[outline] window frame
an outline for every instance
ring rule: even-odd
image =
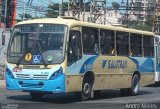
[[[129,32],[123,32],[123,31],[116,31],[115,35],[116,34],[116,53],[117,53],[117,56],[129,56],[129,50],[130,48],[129,48],[129,35],[130,33]],[[128,36],[127,36],[127,39],[124,44],[124,41],[122,40],[123,38],[120,39],[121,42],[118,41],[118,36],[117,33],[118,33],[123,36],[122,37],[125,36],[123,34],[127,34]],[[125,53],[124,54],[123,53],[120,53],[122,50],[118,51],[118,46],[122,47],[121,46],[125,46],[128,47],[125,55]],[[121,49],[120,47],[119,49]],[[126,35],[125,35],[126,36]]]
[[[100,31],[99,33],[99,28],[90,27],[82,26],[82,45],[83,49],[82,47],[83,54],[88,55],[99,55],[100,53],[100,33],[99,35]],[[95,52],[91,52],[93,53],[89,52],[91,53],[87,52],[86,53],[85,47],[85,43],[84,45],[85,41],[87,42],[91,42],[95,45],[93,46],[96,46],[96,49],[99,49]],[[84,35],[87,35],[84,33],[89,33],[89,35],[94,35],[94,40],[92,41],[84,40]],[[94,33],[95,34],[90,34],[90,33]],[[87,36],[86,40],[88,38]],[[88,30],[89,29],[91,30]],[[88,46],[87,47],[88,49]]]
[[[143,42],[142,43],[143,43],[143,55],[144,57],[154,57],[154,37],[150,36],[150,35],[143,35]],[[149,53],[150,55],[147,55],[145,54],[146,51],[148,52],[149,49],[151,49],[150,53]],[[148,43],[148,41],[150,42]],[[145,49],[147,50],[145,51]],[[150,48],[148,49],[148,48]],[[148,38],[148,39],[147,38]],[[147,39],[147,40],[146,39]],[[147,42],[147,43],[146,43]]]
[[[115,46],[115,31],[114,30],[104,29],[100,29],[100,41],[101,55],[114,56],[116,55]],[[108,52],[104,53],[102,52],[103,46],[105,49],[107,45],[108,47],[109,45],[108,50],[109,51],[105,50]],[[109,35],[111,39],[109,41],[109,39]],[[105,36],[103,36],[104,34]],[[108,38],[105,38],[107,37],[108,37]],[[107,41],[106,39],[108,39]],[[108,33],[110,34],[107,34]],[[105,45],[106,43],[106,46]]]
[[[142,47],[143,47],[143,44],[142,44],[142,34],[130,33],[130,56],[133,56],[133,57],[142,57],[143,56],[143,53],[142,53]],[[132,45],[133,47],[138,47],[139,48],[139,53],[137,54],[137,51],[133,51],[133,49],[132,49]],[[138,39],[138,44],[136,43],[136,40]],[[132,40],[132,36],[134,39]],[[136,54],[133,54],[136,53]],[[137,37],[135,38],[135,37]],[[136,39],[136,38],[138,38]],[[132,42],[133,41],[133,42]]]

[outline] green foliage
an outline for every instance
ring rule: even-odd
[[[32,19],[33,18],[31,14],[29,13],[25,13],[25,19]],[[19,14],[20,20],[23,20],[23,14]]]
[[[46,11],[47,13],[46,12],[45,17],[50,18],[54,18],[58,16],[59,14],[59,3],[53,3],[48,6],[48,10]],[[67,10],[68,2],[64,2],[63,4],[63,8],[64,10],[62,11],[66,11]]]
[[[152,25],[153,19],[151,19],[153,18],[149,19],[145,22],[137,21],[131,21],[129,22],[129,26],[127,27],[136,29],[141,30],[148,31],[152,31]]]

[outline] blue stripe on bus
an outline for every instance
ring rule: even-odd
[[[136,65],[137,70],[139,66],[139,64],[138,60],[137,60],[134,58],[128,57],[129,59],[133,61]]]
[[[154,63],[152,59],[150,58],[144,59],[146,60],[142,63],[141,64],[142,59],[137,59],[129,57],[129,59],[130,59],[136,64],[137,68],[138,71],[143,72],[154,72],[155,71],[154,67]]]
[[[149,59],[145,59],[147,60],[140,66],[138,67],[140,68],[138,68],[140,72],[154,72],[155,71],[154,66],[153,60],[148,58]]]
[[[91,57],[85,61],[80,70],[80,74],[82,74],[86,72],[88,70],[92,70],[93,64],[95,60],[96,60],[98,56],[94,56],[92,57]]]

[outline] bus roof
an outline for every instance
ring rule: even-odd
[[[120,31],[132,33],[134,33],[148,35],[154,36],[154,33],[152,32],[145,31],[139,30],[128,28],[113,26],[109,25],[105,25],[93,23],[80,21],[75,19],[71,19],[57,18],[45,18],[41,19],[34,19],[20,22],[15,25],[27,24],[44,23],[45,23],[49,24],[47,23],[54,24],[62,24],[70,26],[74,26],[78,25],[81,26],[94,27],[98,28],[111,30]]]

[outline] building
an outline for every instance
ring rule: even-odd
[[[153,6],[153,0],[128,0],[128,15],[132,17],[132,19],[141,21],[145,22],[152,14],[153,16],[153,8],[154,4]]]
[[[4,27],[9,28],[13,26],[14,24],[15,26],[16,20],[16,0],[0,0],[0,21],[1,27]]]
[[[122,15],[118,13],[117,14],[114,10],[110,10],[106,12],[107,13],[101,16],[99,16],[99,17],[96,21],[95,23],[102,24],[110,25],[115,24],[121,24],[121,19]],[[86,13],[82,12],[81,11],[79,20],[87,22],[91,22],[91,20],[93,17],[94,16],[89,13],[91,12],[84,12]],[[72,16],[72,12],[66,11],[65,14],[65,16]],[[78,15],[74,16],[77,18],[78,18]]]

